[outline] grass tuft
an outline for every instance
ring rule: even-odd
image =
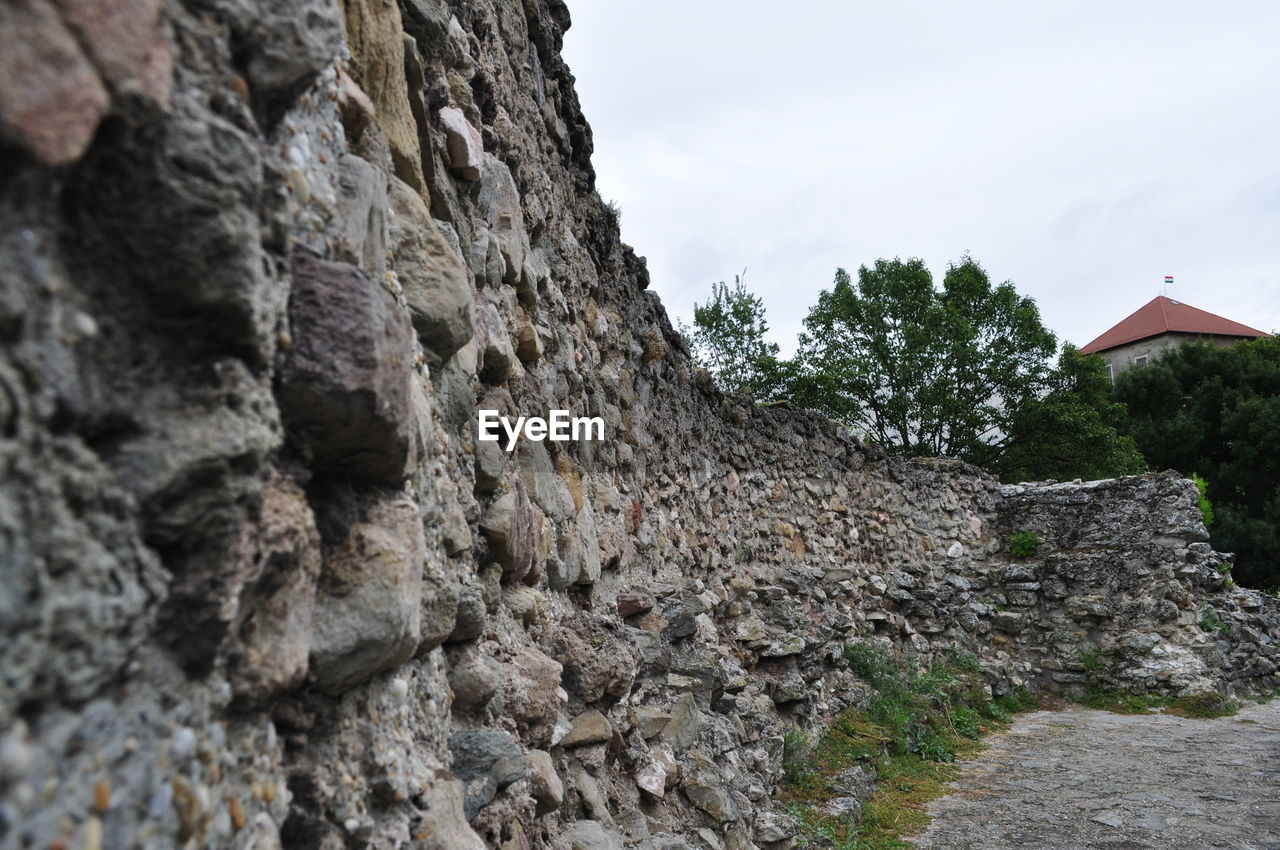
[[[1090,708],[1124,714],[1148,714],[1156,711],[1188,718],[1211,718],[1236,715],[1239,707],[1237,703],[1216,692],[1208,692],[1176,698],[1162,695],[1146,694],[1131,694],[1090,684],[1087,688],[1085,695],[1077,700],[1080,704]]]
[[[1023,689],[992,699],[982,685],[978,658],[962,651],[926,667],[869,642],[848,644],[845,655],[853,671],[874,690],[865,707],[840,713],[820,739],[804,747],[803,770],[793,770],[787,752],[801,752],[799,739],[789,732],[783,746],[787,779],[782,794],[800,825],[801,846],[822,846],[840,850],[885,850],[911,847],[902,838],[927,826],[926,804],[945,793],[960,771],[954,762],[981,749],[980,735],[1007,723],[1013,713],[1035,706],[1037,700]],[[861,819],[825,814],[824,805],[839,794],[830,785],[841,773],[857,765],[876,778],[875,792],[864,804]]]

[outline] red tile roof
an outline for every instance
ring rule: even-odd
[[[1129,343],[1171,332],[1194,334],[1255,338],[1269,336],[1266,333],[1160,295],[1079,350],[1081,354],[1089,354],[1103,351]]]

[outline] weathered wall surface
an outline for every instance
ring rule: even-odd
[[[272,0],[21,1],[0,6],[0,465],[0,847],[578,848],[787,846],[789,827],[771,808],[786,724],[816,724],[865,693],[842,659],[844,641],[874,637],[926,655],[957,646],[979,653],[994,688],[1073,686],[1088,672],[1118,686],[1171,689],[1274,687],[1277,614],[1270,600],[1225,588],[1186,482],[1166,475],[1087,485],[1006,488],[963,464],[894,462],[815,414],[759,407],[718,393],[694,368],[592,183],[591,136],[558,49],[569,16],[558,0]],[[510,455],[474,436],[477,408],[529,415],[560,408],[606,420],[605,441],[522,444]],[[1033,528],[1046,542],[1033,559],[1012,561],[1007,536]],[[1206,605],[1231,633],[1204,626]]]

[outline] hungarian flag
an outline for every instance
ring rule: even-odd
[[[1174,277],[1170,275],[1164,275],[1164,282],[1166,286],[1174,282]]]

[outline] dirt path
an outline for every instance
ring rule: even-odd
[[[1060,711],[1039,711],[1020,717],[1010,729],[991,738],[989,749],[967,764],[954,793],[931,804],[932,827],[914,840],[919,848],[955,850],[1002,850],[1014,848],[1143,850],[1147,848],[1228,848],[1260,850],[1280,848],[1280,699],[1265,705],[1250,704],[1234,717],[1200,721],[1170,716],[1127,716],[1076,708]]]

